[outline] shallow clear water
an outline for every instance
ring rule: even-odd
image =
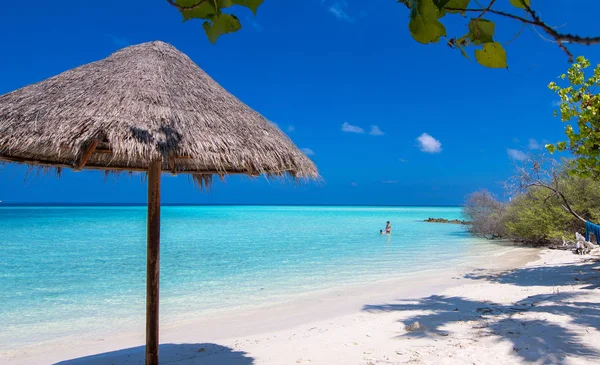
[[[161,285],[161,323],[168,323],[188,319],[193,315],[226,308],[262,305],[289,298],[297,294],[384,279],[431,269],[448,268],[484,254],[481,241],[468,236],[461,225],[422,223],[428,217],[460,218],[460,209],[444,207],[343,207],[217,206],[169,207],[162,208]],[[143,330],[145,307],[145,261],[146,207],[1,207],[0,215],[0,349],[8,349],[49,339],[119,330]],[[388,219],[393,223],[392,236],[379,236]]]

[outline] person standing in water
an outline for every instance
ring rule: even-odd
[[[390,221],[387,221],[385,231],[386,234],[391,234],[391,229],[392,229]]]

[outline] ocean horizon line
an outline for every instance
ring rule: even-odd
[[[205,207],[216,206],[243,206],[284,207],[288,206],[293,207],[311,206],[318,207],[460,207],[463,205],[433,204],[387,204],[383,205],[379,204],[295,204],[291,203],[271,204],[265,204],[225,203],[213,203],[209,204],[195,203],[161,203],[161,206],[184,206],[188,207],[199,206]],[[0,201],[0,207],[85,207],[91,207],[95,206],[108,207],[112,206],[117,207],[124,207],[147,206],[147,203],[139,203],[135,202],[131,203],[99,202],[14,202],[4,202]]]

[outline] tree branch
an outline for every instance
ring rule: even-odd
[[[200,1],[196,4],[188,6],[182,6],[176,3],[176,0],[167,0],[168,3],[176,8],[181,11],[186,11],[193,10],[198,8],[204,3],[209,0],[198,0]]]
[[[584,223],[588,222],[580,216],[572,209],[565,196],[561,191],[543,183],[541,181],[537,181],[524,186],[525,188],[534,187],[541,187],[549,190],[553,192],[554,194],[547,197],[544,201],[544,204],[550,198],[556,196],[560,197],[564,204],[561,205],[565,210]]]
[[[584,223],[588,222],[583,218],[573,211],[566,198],[562,192],[558,191],[558,195],[560,196],[564,203],[564,208],[570,213]]]
[[[525,10],[532,18],[537,24],[537,26],[541,27],[545,32],[555,39],[558,45],[567,55],[569,59],[569,62],[573,62],[574,57],[570,51],[566,47],[563,43],[562,39],[565,35],[560,34],[550,27],[544,23],[534,10],[532,10],[530,6],[523,0],[521,0],[522,5],[524,6]],[[566,35],[567,36],[571,35]]]
[[[553,193],[544,199],[544,204],[553,197],[558,197],[562,202],[561,207],[579,220],[585,223],[587,221],[574,211],[570,205],[566,197],[560,187],[559,181],[560,175],[557,170],[555,165],[555,161],[546,159],[542,156],[534,156],[527,159],[526,166],[531,166],[530,170],[523,166],[517,166],[517,176],[515,177],[520,191],[526,191],[533,187],[547,189]],[[543,167],[549,164],[548,169]]]
[[[496,1],[497,0],[491,0],[488,6],[476,19],[478,20],[484,16],[487,11],[489,11]]]
[[[520,21],[527,24],[541,28],[550,36],[554,39],[560,48],[566,53],[569,58],[569,62],[573,62],[573,56],[563,43],[573,43],[590,46],[588,45],[600,44],[600,37],[583,37],[575,35],[559,33],[543,21],[541,19],[535,11],[530,8],[527,4],[523,3],[526,13],[533,19],[528,19],[520,16],[497,10],[491,9],[490,7],[494,1],[487,8],[469,8],[465,9],[455,8],[445,8],[449,10],[463,12],[476,12],[485,13],[487,12]]]

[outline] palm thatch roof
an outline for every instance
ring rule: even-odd
[[[0,96],[0,160],[35,165],[91,169],[141,171],[146,171],[151,161],[161,160],[163,170],[207,177],[213,174],[283,175],[287,174],[295,178],[315,178],[319,175],[313,162],[300,151],[289,138],[274,125],[221,87],[188,57],[169,44],[157,41],[124,48],[105,59],[78,67],[46,80]]]

